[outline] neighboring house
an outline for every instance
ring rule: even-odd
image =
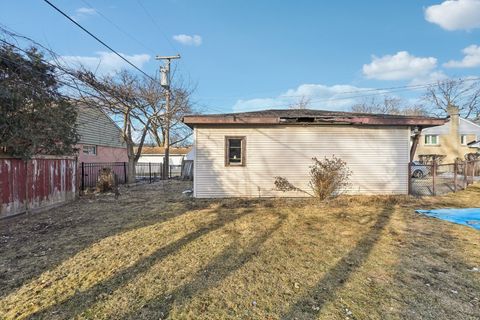
[[[419,129],[445,124],[445,119],[423,117],[365,114],[301,109],[297,110],[270,110],[229,114],[184,116],[183,122],[194,129],[195,150],[194,169],[194,196],[199,198],[236,197],[306,196],[298,191],[285,193],[274,190],[275,177],[280,176],[286,178],[297,187],[309,190],[309,171],[313,157],[321,158],[335,156],[344,160],[353,174],[350,178],[350,186],[346,192],[354,194],[407,194],[409,177],[408,164],[411,159],[411,135],[414,128]]]
[[[195,158],[195,149],[192,147],[190,151],[187,154],[185,158],[185,160],[194,160]]]
[[[121,130],[110,117],[101,110],[94,108],[80,107],[78,112],[77,123],[77,128],[80,136],[80,140],[77,145],[78,151],[78,162],[98,162],[102,163],[107,162],[127,162],[128,158],[126,145],[123,140]]]
[[[457,158],[464,160],[466,154],[479,152],[479,144],[477,143],[480,138],[480,125],[459,116],[459,108],[455,107],[448,108],[449,118],[448,122],[443,125],[426,129],[422,131],[416,151],[416,159],[423,155],[441,155],[445,156],[442,161],[444,163],[453,163]]]
[[[165,155],[165,151],[163,147],[145,147],[145,145],[142,149],[141,155],[138,162],[143,163],[163,163]],[[172,166],[181,166],[182,162],[191,149],[191,147],[187,147],[179,148],[170,147],[169,154],[170,154],[169,159],[169,164]]]

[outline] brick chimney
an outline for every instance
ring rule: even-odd
[[[458,135],[459,131],[460,112],[458,107],[453,105],[449,105],[447,108],[447,112],[450,118],[450,129],[452,136],[454,133]]]
[[[447,108],[447,112],[449,116],[450,120],[449,121],[450,128],[449,143],[453,149],[453,150],[457,157],[461,157],[460,146],[461,146],[460,137],[459,127],[460,123],[460,112],[458,107],[454,105],[449,105]]]

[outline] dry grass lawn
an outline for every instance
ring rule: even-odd
[[[92,199],[85,198],[52,211],[0,221],[0,318],[9,319],[350,319],[480,319],[480,233],[474,229],[414,214],[414,208],[455,207],[480,207],[480,186],[473,186],[465,191],[436,198],[418,199],[403,197],[344,197],[327,204],[319,204],[306,200],[259,199],[247,200],[209,200],[187,199],[180,194],[188,186],[183,182],[173,181],[167,184],[140,186],[123,190],[119,201],[108,195]]]

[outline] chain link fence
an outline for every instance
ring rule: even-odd
[[[409,164],[410,174],[409,185],[410,195],[421,196],[434,196],[458,191],[464,189],[473,182],[480,181],[480,160],[474,161],[463,161],[447,164],[425,164],[418,162],[413,162]]]

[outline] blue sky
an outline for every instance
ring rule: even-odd
[[[182,58],[178,65],[178,75],[196,86],[193,99],[206,113],[244,111],[266,108],[284,108],[303,96],[310,97],[313,108],[346,110],[356,101],[364,99],[359,90],[424,84],[450,77],[478,76],[480,68],[480,0],[430,1],[407,0],[403,1],[244,1],[142,0],[116,1],[74,0],[68,1],[50,0],[55,4],[151,75],[160,66],[153,56],[180,53]],[[100,63],[99,72],[110,72],[123,66],[121,61],[42,1],[13,1],[1,0],[0,23],[51,48],[72,64],[80,61],[93,67]],[[421,93],[421,89],[393,93],[413,101]],[[104,18],[121,27],[122,31]]]

